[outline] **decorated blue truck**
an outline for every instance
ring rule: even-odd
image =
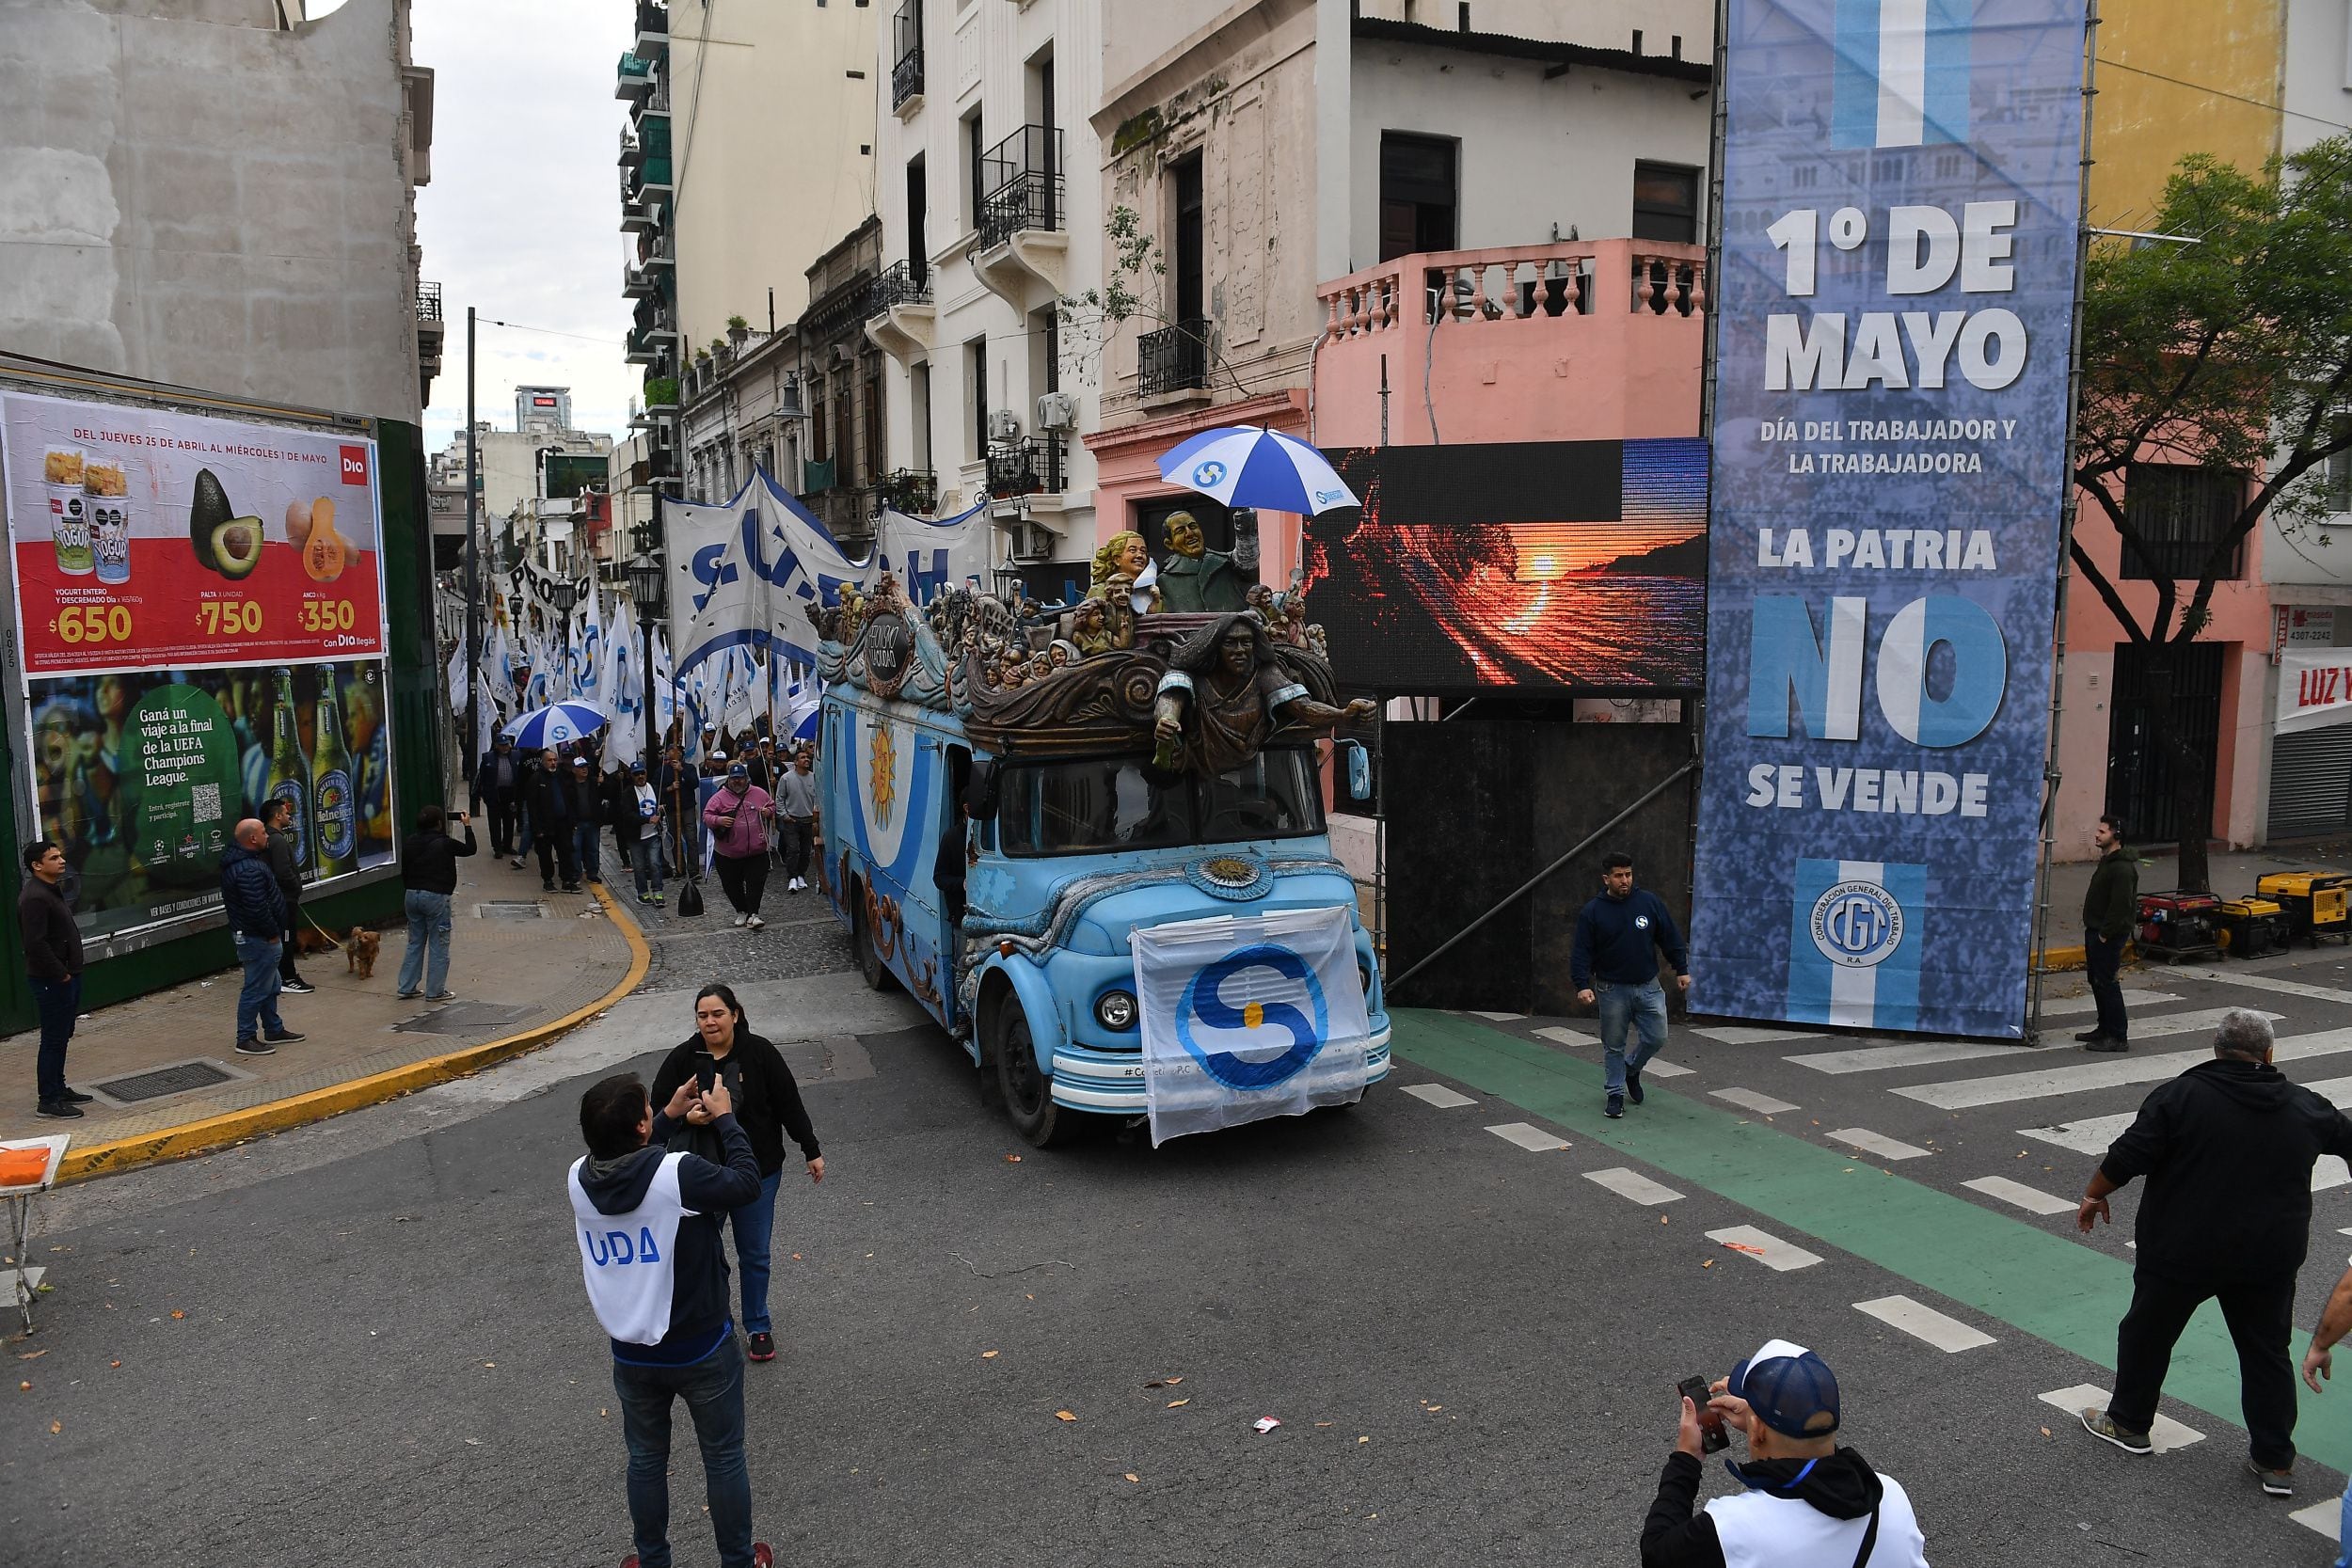
[[[1317,738],[1371,705],[1341,705],[1319,633],[1263,590],[1240,612],[1155,614],[1123,578],[1073,608],[1053,610],[956,587],[918,609],[885,576],[869,597],[847,588],[836,604],[809,607],[819,638],[821,881],[869,986],[902,985],[961,1045],[1023,1136],[1042,1148],[1096,1116],[1150,1124],[1152,1140],[1355,1101],[1388,1071],[1390,1034],[1374,949],[1327,832]]]

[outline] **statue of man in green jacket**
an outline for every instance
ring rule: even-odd
[[[1234,514],[1235,549],[1232,555],[1206,549],[1201,529],[1189,511],[1174,511],[1162,522],[1164,535],[1171,554],[1160,563],[1156,583],[1161,597],[1160,610],[1171,612],[1234,612],[1247,608],[1247,591],[1257,576],[1258,540],[1255,512],[1238,508]]]

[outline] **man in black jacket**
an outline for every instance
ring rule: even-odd
[[[1805,1348],[1776,1338],[1734,1368],[1728,1379],[1714,1384],[1704,1414],[1688,1396],[1681,1400],[1677,1449],[1667,1462],[1640,1539],[1643,1568],[1724,1568],[1729,1563],[1773,1568],[1925,1568],[1923,1536],[1909,1497],[1898,1481],[1878,1473],[1861,1454],[1836,1442],[1842,1414],[1837,1382],[1820,1355]],[[1726,1468],[1744,1490],[1709,1500],[1703,1511],[1692,1512],[1703,1474],[1703,1414],[1743,1434],[1750,1457],[1744,1464],[1726,1461]]]
[[[267,832],[257,818],[240,820],[220,864],[224,911],[244,974],[237,1009],[236,1053],[250,1055],[273,1054],[278,1044],[296,1042],[307,1037],[286,1027],[276,1005],[281,987],[278,964],[288,911],[269,864]]]
[[[580,892],[574,850],[574,816],[570,805],[574,794],[556,750],[544,750],[539,766],[529,769],[525,785],[525,798],[531,819],[531,830],[546,891],[554,891],[559,864],[565,892]]]
[[[472,856],[478,848],[468,814],[459,813],[450,819],[438,805],[421,807],[415,830],[403,848],[402,866],[408,936],[395,990],[401,999],[418,998],[420,981],[435,1002],[454,999],[447,985],[453,930],[452,903],[457,880],[456,858]],[[465,831],[462,847],[446,832],[447,821],[453,819]]]
[[[1677,973],[1678,990],[1687,992],[1690,983],[1688,952],[1673,916],[1657,895],[1635,887],[1632,857],[1622,852],[1611,852],[1602,857],[1603,891],[1579,912],[1572,940],[1570,974],[1581,1003],[1597,1006],[1604,1048],[1605,1116],[1620,1117],[1628,1101],[1638,1107],[1644,1100],[1640,1069],[1663,1048],[1667,1037],[1667,1007],[1656,957],[1661,948]],[[1625,1049],[1629,1022],[1637,1025],[1639,1044],[1629,1057]]]
[[[756,1161],[723,1081],[704,1091],[692,1076],[681,1083],[658,1116],[635,1074],[623,1074],[596,1083],[581,1099],[580,1122],[589,1153],[571,1166],[568,1184],[587,1292],[610,1340],[628,1459],[628,1494],[638,1561],[668,1563],[668,1473],[672,1400],[685,1399],[703,1454],[709,1515],[724,1568],[768,1568],[773,1554],[752,1537],[750,1488],[745,1455],[744,1358],[733,1332],[720,1221],[759,1193]],[[663,1148],[691,1109],[701,1111],[721,1140],[724,1164]]]
[[[2093,832],[2093,845],[2102,852],[2087,889],[2083,915],[2086,931],[2086,971],[2097,1011],[2093,1029],[2077,1037],[2089,1051],[2112,1053],[2128,1051],[2128,1023],[2120,981],[2120,967],[2124,948],[2137,919],[2137,860],[2122,844],[2121,819],[2104,815]]]
[[[296,938],[303,884],[299,848],[294,828],[294,800],[279,795],[263,803],[262,817],[268,835],[268,852],[272,874],[286,903],[288,927],[282,936],[279,970],[282,991],[293,994],[310,994],[315,989],[299,975],[296,965]]]
[[[493,855],[503,859],[515,852],[516,808],[525,777],[525,762],[515,753],[511,737],[502,735],[495,737],[493,752],[484,758],[473,782],[473,797],[486,810]]]
[[[45,838],[25,847],[21,859],[27,875],[21,888],[17,906],[20,930],[40,1026],[40,1038],[37,1057],[37,1115],[47,1118],[71,1119],[84,1116],[79,1106],[94,1098],[72,1090],[65,1080],[65,1057],[78,1015],[84,958],[79,930],[60,886],[68,866],[62,847]]]
[[[2080,1413],[2087,1431],[2132,1454],[2151,1453],[2150,1431],[2173,1346],[2199,1305],[2217,1297],[2239,1355],[2250,1467],[2272,1497],[2291,1496],[2296,1404],[2289,1355],[2297,1274],[2307,1249],[2312,1166],[2323,1153],[2352,1158],[2352,1120],[2312,1091],[2292,1084],[2272,1065],[2273,1031],[2262,1014],[2233,1008],[2217,1027],[2214,1060],[2197,1065],[2153,1091],[2090,1178],[2076,1218],[2083,1233],[2110,1217],[2107,1197],[2137,1176],[2149,1178],[2137,1217],[2134,1300],[2119,1327],[2116,1386],[2108,1407]]]

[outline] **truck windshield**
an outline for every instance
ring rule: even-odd
[[[1313,834],[1324,831],[1319,783],[1311,753],[1297,748],[1263,752],[1243,768],[1205,781],[1187,778],[1154,785],[1139,759],[1098,759],[1010,767],[1003,774],[997,816],[1000,844],[1012,856],[1061,855]]]

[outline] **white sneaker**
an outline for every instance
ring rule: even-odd
[[[749,929],[759,930],[764,928],[765,923],[759,915],[751,915],[746,922]]]
[[[739,927],[746,926],[748,917],[739,912],[732,921],[733,926]]]

